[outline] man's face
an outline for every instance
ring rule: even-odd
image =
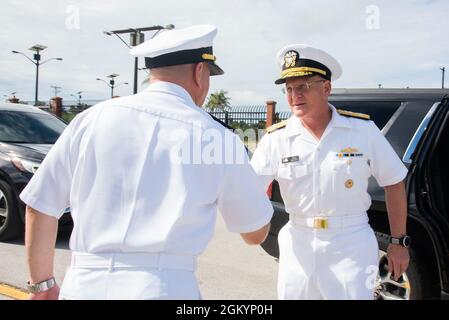
[[[293,114],[298,117],[302,117],[306,115],[316,108],[323,104],[327,104],[327,100],[330,93],[331,87],[330,81],[324,79],[318,76],[311,76],[309,77],[299,77],[286,79],[285,88],[285,92],[288,102]]]

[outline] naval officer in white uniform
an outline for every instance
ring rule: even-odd
[[[378,262],[378,247],[375,235],[368,222],[367,211],[371,203],[367,189],[369,176],[374,176],[380,186],[385,188],[392,242],[388,248],[388,258],[390,270],[396,280],[406,270],[409,260],[408,250],[409,238],[406,234],[406,199],[403,181],[408,171],[383,135],[367,115],[336,110],[328,101],[331,90],[331,83],[341,75],[341,68],[338,62],[326,52],[307,45],[295,44],[282,48],[276,57],[281,69],[281,77],[274,83],[285,84],[285,92],[293,115],[288,120],[270,127],[260,142],[251,160],[252,165],[260,177],[266,190],[273,179],[277,180],[290,220],[281,230],[278,237],[280,252],[278,284],[278,295],[280,299],[373,299],[373,294]]]
[[[165,32],[133,49],[131,54],[144,57],[151,74],[149,87],[141,93],[100,103],[79,115],[72,121],[55,144],[30,182],[19,197],[26,203],[26,246],[30,273],[29,284],[32,299],[72,299],[197,299],[201,298],[195,275],[196,259],[205,249],[213,235],[217,210],[221,213],[229,230],[240,234],[248,244],[259,244],[266,238],[272,213],[272,207],[250,164],[243,145],[238,137],[225,128],[199,107],[204,103],[209,87],[209,76],[224,74],[215,62],[212,45],[217,29],[209,24]],[[70,244],[72,259],[60,290],[53,277],[53,258],[58,219],[69,205],[74,223]]]

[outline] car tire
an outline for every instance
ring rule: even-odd
[[[0,179],[0,241],[11,240],[17,238],[23,234],[24,230],[24,225],[19,215],[18,205],[11,188],[8,183]]]
[[[379,273],[376,292],[376,298],[379,300],[417,300],[430,298],[431,286],[431,282],[425,270],[426,270],[424,262],[413,248],[409,247],[410,262],[407,270],[403,276],[396,282],[392,280],[388,280],[388,264],[386,254],[389,243],[389,236],[383,233],[376,232],[376,236],[378,241],[380,253],[379,258]]]

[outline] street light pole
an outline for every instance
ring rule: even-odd
[[[138,57],[135,57],[134,70],[134,84],[133,93],[136,94],[138,90]]]
[[[443,67],[439,69],[442,70],[442,89],[444,89],[445,75],[445,67]]]
[[[144,32],[143,34],[141,30],[136,30],[135,32],[130,34],[130,44],[129,48],[139,45],[143,43],[145,39],[145,37]],[[133,92],[135,95],[138,91],[138,57],[134,57],[134,77]],[[157,30],[156,34],[162,29],[156,29]],[[161,27],[157,26],[157,28]],[[116,32],[115,34],[118,36]],[[117,31],[120,32],[120,30]]]
[[[153,38],[159,31],[164,29],[169,30],[173,29],[175,26],[172,24],[168,24],[170,25],[164,26],[156,25],[151,27],[139,28],[133,28],[121,30],[107,31],[103,32],[107,35],[116,35],[129,49],[140,44],[144,42],[144,38],[145,36],[143,32],[148,31],[158,31],[150,38]],[[135,57],[134,62],[134,78],[133,93],[136,94],[138,90],[138,57]],[[118,34],[130,34],[130,45],[127,44]]]
[[[20,54],[24,56],[36,66],[36,70],[35,91],[35,106],[39,105],[38,104],[38,95],[39,73],[39,66],[51,60],[56,60],[61,61],[64,59],[60,58],[52,58],[45,61],[41,63],[41,61],[40,63],[41,57],[40,52],[46,49],[48,47],[41,45],[38,44],[28,49],[35,52],[36,52],[33,57],[35,61],[34,61],[26,55],[24,53],[17,51],[12,51],[12,53],[16,54]]]
[[[78,99],[78,105],[81,106],[81,100],[82,96],[81,95],[83,91],[79,91],[78,93],[77,91]]]
[[[40,57],[39,52],[38,50],[36,55],[35,53],[36,67],[36,73],[35,90],[35,106],[39,105],[38,104],[38,89],[39,73]]]
[[[113,78],[110,80],[111,94],[111,99],[113,98],[114,94],[114,86],[115,82]]]
[[[95,80],[102,81],[108,85],[111,89],[111,100],[114,96],[114,88],[117,87],[122,84],[126,84],[127,85],[129,83],[125,82],[121,83],[117,85],[115,85],[115,81],[114,79],[120,75],[116,74],[112,74],[106,77],[111,78],[111,81],[110,79],[109,83],[104,80],[100,78],[98,78]]]

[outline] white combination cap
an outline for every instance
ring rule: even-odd
[[[328,80],[335,81],[342,75],[342,69],[338,61],[325,51],[303,44],[294,44],[283,47],[278,53],[276,59],[282,72],[280,78],[275,81],[275,84],[283,84],[287,78],[315,75],[319,75]]]
[[[161,67],[202,62],[207,62],[210,67],[210,71],[211,75],[220,75],[224,73],[222,69],[215,63],[216,58],[213,54],[213,41],[217,33],[217,27],[210,25],[197,25],[181,29],[175,29],[164,32],[134,48],[130,51],[132,55],[139,57],[145,57],[145,61],[146,67],[151,69]]]

